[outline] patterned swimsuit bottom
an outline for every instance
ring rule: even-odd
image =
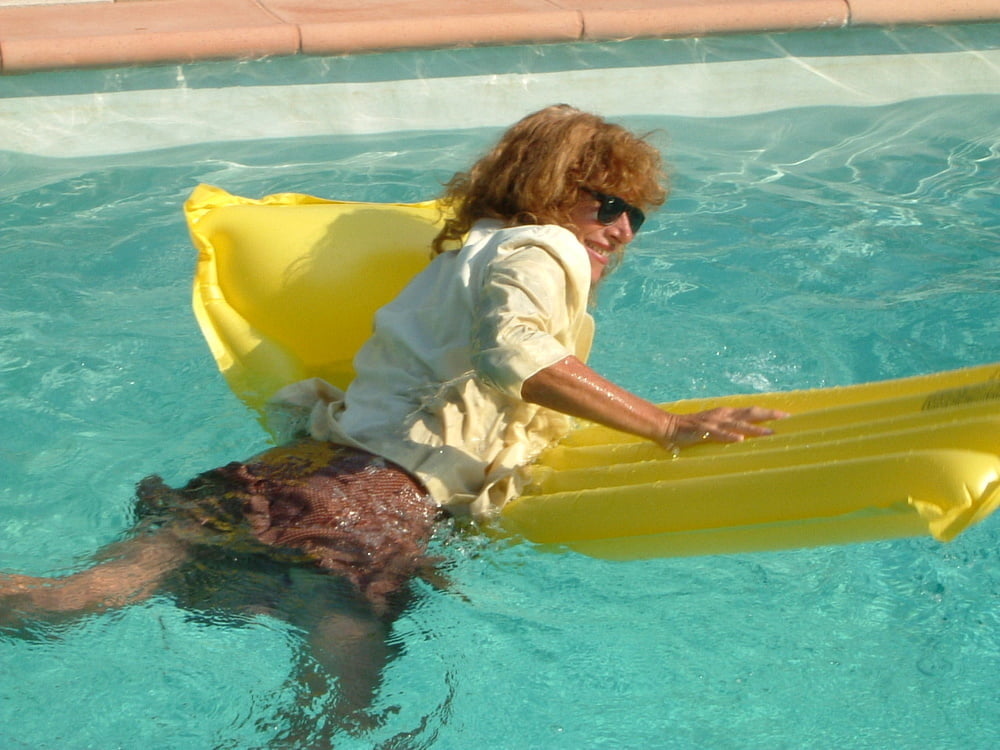
[[[143,525],[168,526],[193,544],[220,546],[236,552],[262,554],[283,562],[307,562],[347,580],[376,613],[387,609],[389,600],[415,576],[432,574],[435,562],[426,555],[427,547],[443,514],[419,481],[398,466],[366,451],[313,440],[302,440],[273,448],[245,462],[235,462],[200,474],[181,489],[170,488],[157,476],[148,477],[139,484],[137,511]]]

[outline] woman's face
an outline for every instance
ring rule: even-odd
[[[576,229],[576,235],[587,251],[590,260],[592,285],[596,285],[618,258],[625,247],[634,237],[629,211],[622,212],[608,224],[598,219],[598,212],[602,204],[614,196],[609,196],[584,194],[570,212],[570,218]],[[633,208],[622,201],[629,209]]]

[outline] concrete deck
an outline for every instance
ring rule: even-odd
[[[213,59],[245,59],[284,55],[326,55],[403,49],[703,35],[875,25],[937,24],[1000,21],[999,0],[133,0],[53,3],[49,0],[0,0],[0,73],[12,74],[51,69],[171,63]]]

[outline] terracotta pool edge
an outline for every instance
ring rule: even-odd
[[[915,25],[1000,21],[1000,9],[994,0],[912,0],[902,10],[896,0],[624,0],[611,9],[603,0],[484,0],[472,7],[449,0],[432,3],[391,3],[395,13],[387,17],[385,2],[355,2],[332,8],[327,0],[222,0],[207,7],[201,0],[136,0],[129,2],[0,7],[0,74],[13,74],[47,70],[175,63],[214,59],[242,59],[303,54],[339,54],[406,49],[584,41],[840,28],[852,26]]]

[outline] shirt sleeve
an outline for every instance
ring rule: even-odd
[[[567,268],[552,250],[538,245],[525,245],[498,255],[487,267],[474,311],[472,362],[478,376],[490,386],[519,398],[523,382],[536,373],[572,354],[572,311],[575,306],[572,297],[576,292]]]

